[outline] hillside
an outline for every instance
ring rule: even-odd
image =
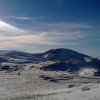
[[[4,63],[8,62],[11,63],[10,66],[12,65],[12,67],[8,67],[13,71],[16,69],[18,70],[23,69],[24,71],[26,64],[28,64],[32,63],[33,65],[34,66],[38,68],[39,66],[40,70],[49,71],[60,71],[75,72],[79,72],[81,69],[88,68],[100,69],[99,67],[100,63],[100,60],[84,54],[76,52],[76,51],[68,49],[63,48],[59,48],[57,49],[52,49],[47,51],[43,53],[33,54],[24,52],[16,51],[12,51],[8,53],[7,53],[0,58],[1,63],[6,62]],[[15,63],[17,67],[15,68]],[[29,69],[31,68],[26,68]],[[23,66],[24,64],[24,68]],[[49,63],[50,62],[52,63]]]
[[[49,50],[45,52],[36,54],[32,54],[18,51],[12,51],[1,56],[0,57],[0,85],[0,100],[49,100],[68,100],[66,99],[73,100],[84,100],[84,98],[87,100],[99,100],[99,98],[100,98],[98,94],[100,89],[100,84],[99,86],[100,80],[100,60],[84,54],[82,54],[72,50],[61,48],[59,49],[55,49]],[[83,99],[81,98],[84,97]]]
[[[79,53],[73,50],[72,50],[61,48],[58,49],[52,49],[47,51],[43,53],[33,54],[23,52],[17,51],[13,51],[6,54],[5,55],[5,56],[14,57],[19,58],[17,57],[21,57],[24,58],[22,57],[26,58],[25,57],[36,60],[36,61],[40,60],[41,61],[59,61],[74,60],[85,61],[87,57],[87,59],[91,59],[93,58],[89,56],[84,54]]]

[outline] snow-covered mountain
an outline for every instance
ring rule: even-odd
[[[8,53],[7,53],[3,56],[9,57],[13,60],[18,59],[21,61],[22,60],[26,62],[26,61],[30,63],[31,62],[38,61],[42,61],[41,56],[40,55],[42,54],[33,54],[20,51],[13,51]],[[23,63],[24,63],[24,62],[23,61]]]
[[[76,51],[68,49],[62,48],[58,48],[60,49],[52,49],[47,51],[43,53],[33,54],[24,52],[16,51],[12,51],[8,53],[7,53],[0,58],[0,62],[6,62],[13,63],[11,62],[18,64],[34,63],[36,63],[38,64],[34,66],[38,66],[42,67],[39,69],[47,71],[49,70],[50,71],[66,71],[70,72],[71,71],[75,72],[85,68],[89,68],[100,69],[99,67],[100,63],[100,60],[84,54],[76,52]],[[48,61],[50,62],[54,62],[52,63],[48,63]],[[45,65],[44,63],[45,61]],[[18,68],[20,68],[19,66]]]
[[[85,58],[92,59],[92,57],[86,55],[81,53],[79,53],[73,50],[61,48],[59,49],[53,49],[48,51],[44,53],[43,58],[47,60],[60,60],[61,61],[72,60],[85,61]]]
[[[19,58],[20,57],[24,58],[23,57],[25,58],[26,57],[29,59],[33,59],[37,61],[39,60],[42,61],[60,61],[73,60],[86,61],[86,57],[88,59],[92,59],[92,57],[82,54],[72,50],[61,48],[59,49],[52,49],[47,51],[43,53],[36,54],[24,53],[25,52],[14,51],[6,54],[6,56]]]

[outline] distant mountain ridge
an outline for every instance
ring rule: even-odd
[[[93,58],[89,56],[84,54],[79,53],[73,50],[62,48],[58,48],[60,49],[52,49],[47,51],[43,53],[33,54],[23,52],[17,51],[13,51],[5,54],[5,56],[14,57],[18,57],[16,58],[20,57],[30,59],[34,59],[32,60],[39,61],[39,60],[42,61],[49,61],[47,60],[52,61],[61,61],[65,60],[63,61],[68,60],[76,60],[85,61],[85,57],[86,58],[92,59]]]
[[[42,53],[33,54],[19,51],[12,51],[5,54],[1,56],[0,57],[0,63],[5,62],[13,63],[18,64],[34,63],[38,64],[41,63],[41,65],[44,61],[46,64],[46,65],[43,64],[41,68],[41,70],[50,71],[76,71],[74,72],[81,70],[83,68],[89,68],[100,69],[100,60],[96,58],[94,58],[90,56],[83,54],[73,50],[63,48],[59,48],[57,49],[52,49]],[[48,61],[53,62],[54,62],[53,64],[49,64]],[[20,68],[19,66],[17,70]]]
[[[3,55],[13,51],[14,50],[0,50],[0,55]]]

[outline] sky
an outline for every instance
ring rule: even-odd
[[[61,48],[65,48],[74,50],[92,56],[96,57],[100,56],[100,0],[0,0],[0,50],[16,50],[34,53],[43,52],[50,49]]]

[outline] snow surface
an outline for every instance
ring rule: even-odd
[[[78,88],[73,88],[73,89],[67,90],[65,89],[63,90],[63,91],[62,90],[59,90],[62,91],[61,93],[57,93],[57,92],[56,93],[58,94],[51,95],[47,97],[43,97],[38,99],[38,100],[100,100],[100,84],[99,85],[91,84],[90,88],[92,89],[86,91],[82,91],[82,88],[84,86],[78,87]],[[64,90],[64,93],[63,93]],[[90,84],[89,84],[90,85]]]
[[[83,78],[79,76],[76,75],[78,74],[70,74],[66,72],[55,72],[47,71],[49,72],[42,71],[38,69],[33,68],[34,69],[22,71],[19,72],[22,74],[18,75],[18,72],[14,72],[10,73],[0,72],[0,100],[100,100],[100,96],[99,94],[100,88],[100,84],[98,83],[97,85],[97,82],[100,82],[100,79],[98,78],[93,77],[89,78]],[[83,91],[82,90],[82,88],[86,87],[89,87],[90,89],[91,90]],[[39,76],[48,77],[48,79],[44,79]],[[57,82],[51,80],[50,78],[54,79],[52,80],[57,80]],[[31,66],[29,65],[27,64],[27,66]],[[73,87],[70,87],[71,86]]]
[[[86,62],[91,62],[93,60],[87,57],[86,57],[84,58]]]
[[[88,77],[92,76],[92,78],[94,74],[97,70],[93,68],[85,68],[81,69],[82,70],[78,73],[82,76],[86,76]]]

